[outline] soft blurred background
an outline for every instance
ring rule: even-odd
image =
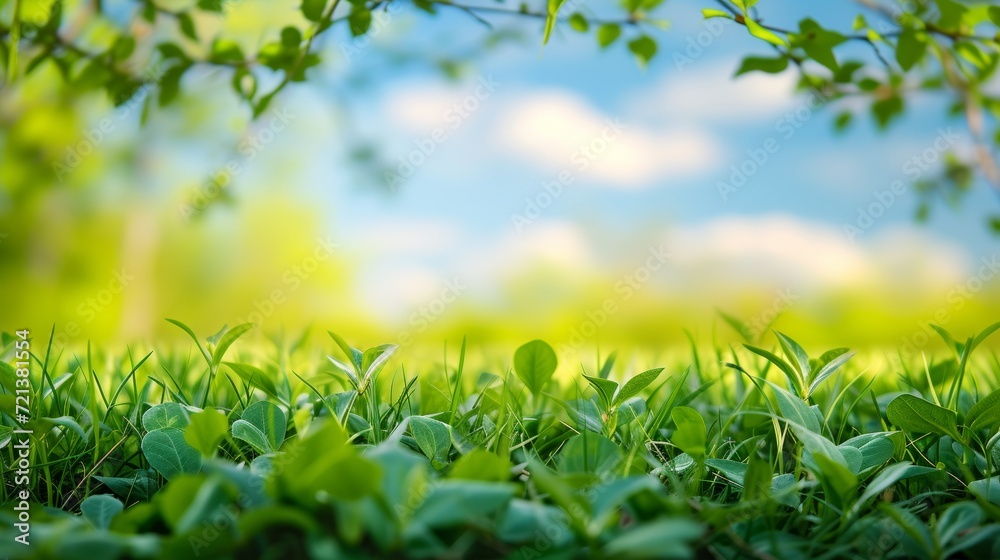
[[[231,91],[227,72],[202,70],[186,75],[178,104],[145,109],[144,96],[116,109],[101,92],[76,96],[47,62],[21,82],[0,91],[0,330],[54,328],[59,343],[136,342],[183,335],[163,318],[179,318],[207,336],[227,324],[257,321],[263,334],[333,329],[357,341],[433,344],[463,334],[478,342],[547,338],[567,351],[597,344],[617,347],[686,344],[685,328],[700,340],[739,340],[719,311],[745,322],[755,336],[773,326],[810,345],[888,346],[906,351],[937,347],[926,324],[933,321],[964,337],[996,320],[1000,301],[997,239],[985,224],[1000,200],[986,185],[975,185],[957,208],[937,205],[921,224],[914,220],[922,201],[912,183],[947,172],[942,149],[968,150],[964,122],[946,117],[948,98],[915,97],[904,119],[885,133],[861,117],[846,132],[834,132],[834,116],[845,107],[820,107],[794,91],[794,75],[733,75],[743,54],[766,50],[741,30],[701,21],[699,2],[677,1],[660,10],[673,26],[661,34],[660,54],[643,70],[621,44],[601,51],[592,38],[561,27],[542,52],[539,21],[497,16],[492,30],[455,10],[429,16],[407,5],[376,17],[370,38],[354,39],[341,29],[324,38],[327,55],[307,84],[293,84],[257,121]],[[304,24],[296,0],[237,0],[221,19],[196,20],[200,36],[223,33],[252,48],[273,39],[284,25]],[[856,8],[851,2],[814,4],[774,0],[767,3],[774,23],[794,22],[806,12],[848,30]],[[131,2],[108,2],[108,17],[129,21]],[[78,31],[99,45],[100,28]],[[159,4],[180,9],[195,2],[178,0]],[[9,17],[10,1],[0,1],[0,19]]]

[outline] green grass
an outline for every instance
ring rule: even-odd
[[[499,358],[462,346],[445,350],[440,360],[416,360],[389,344],[359,351],[335,334],[323,341],[281,341],[265,348],[239,340],[250,328],[241,325],[205,339],[175,321],[193,339],[188,349],[116,352],[88,347],[78,354],[33,342],[29,429],[33,429],[29,475],[17,478],[15,418],[17,335],[4,335],[0,372],[4,477],[0,555],[14,557],[89,558],[383,558],[387,557],[552,558],[1000,558],[1000,434],[1000,360],[981,345],[1000,323],[961,343],[941,329],[948,353],[908,360],[893,355],[853,354],[843,348],[810,355],[791,338],[776,332],[772,348],[747,345],[699,349],[642,371],[647,355],[616,361],[614,353],[587,364],[560,364],[549,344],[534,340]],[[14,542],[19,490],[30,490],[30,546]]]

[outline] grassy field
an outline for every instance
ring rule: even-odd
[[[40,336],[4,335],[0,367],[4,485],[0,556],[52,558],[622,558],[1000,558],[1000,360],[983,344],[999,323],[964,341],[940,330],[947,352],[908,359],[893,355],[801,348],[793,339],[776,332],[764,346],[700,347],[668,356],[666,363],[646,364],[650,356],[598,356],[589,363],[560,363],[550,345],[536,340],[493,357],[461,341],[428,360],[390,345],[358,350],[338,336],[255,345],[240,339],[251,327],[245,324],[206,338],[177,323],[192,339],[188,347],[169,349],[52,348]]]

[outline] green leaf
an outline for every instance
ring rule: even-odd
[[[607,47],[617,40],[621,33],[620,26],[617,24],[610,23],[599,26],[596,36],[598,43],[601,48],[605,48]]]
[[[382,469],[377,463],[360,455],[356,448],[348,442],[347,432],[333,419],[327,419],[322,425],[294,444],[284,456],[291,458],[284,463],[285,467],[277,476],[277,483],[286,495],[306,505],[316,504],[318,492],[325,492],[333,499],[355,501],[370,495],[378,490],[383,478]]]
[[[897,61],[903,70],[908,71],[923,58],[927,48],[927,44],[915,30],[908,29],[901,33],[897,41],[895,55]]]
[[[124,507],[122,503],[117,499],[109,495],[102,494],[89,496],[80,503],[80,509],[83,517],[93,526],[98,529],[109,529],[112,521],[114,517],[123,511]]]
[[[988,9],[988,16],[994,25],[1000,26],[1000,6],[990,6]]]
[[[433,462],[446,465],[451,447],[451,435],[449,426],[443,422],[422,416],[410,416],[410,429],[421,451]]]
[[[200,485],[194,495],[187,494],[188,505],[173,527],[176,533],[182,534],[207,525],[219,519],[225,519],[232,514],[228,507],[234,500],[236,492],[232,486],[219,476],[210,476]]]
[[[882,433],[876,433],[872,434],[863,434],[845,441],[839,448],[847,446],[853,447],[859,450],[862,457],[862,461],[859,472],[863,472],[869,469],[880,466],[892,458],[895,452],[895,445],[890,438]]]
[[[602,477],[613,473],[622,460],[622,451],[615,443],[600,434],[587,431],[570,438],[559,452],[557,459],[560,474],[577,473],[593,474]]]
[[[190,327],[179,321],[171,319],[165,319],[169,322],[182,329],[196,344],[207,362],[211,362],[211,356],[204,347],[197,336]],[[165,56],[167,56],[165,49],[169,46],[175,47],[179,58],[186,59],[179,47],[169,44],[160,44],[158,47]],[[164,105],[162,98],[162,91],[160,103]],[[167,71],[169,72],[178,66],[176,66]],[[161,80],[161,90],[164,86]],[[182,67],[186,70],[186,64]],[[179,75],[177,79],[179,83]]]
[[[786,46],[787,42],[782,38],[773,32],[763,27],[759,23],[748,17],[744,17],[744,23],[751,35],[755,37],[777,46]]]
[[[225,332],[225,333],[219,341],[213,353],[212,362],[214,366],[218,366],[221,362],[225,354],[231,345],[243,335],[254,327],[254,323],[244,323],[233,328]]]
[[[852,509],[852,513],[856,514],[874,498],[899,481],[910,477],[937,472],[934,468],[913,466],[908,462],[899,462],[885,468],[875,476],[855,503]]]
[[[1000,476],[995,476],[991,478],[970,482],[968,488],[969,492],[975,496],[994,505],[1000,506]]]
[[[132,500],[146,501],[150,499],[155,493],[157,489],[156,481],[150,477],[146,470],[136,470],[131,476],[125,477],[108,477],[96,476],[93,478],[105,485],[113,492],[121,498],[127,501]]]
[[[807,396],[812,394],[819,386],[822,382],[832,375],[842,366],[856,354],[845,349],[838,349],[844,351],[825,363],[815,374],[815,376],[809,386]],[[821,360],[830,354],[826,353]]]
[[[462,456],[452,464],[448,477],[454,479],[474,480],[500,482],[511,480],[511,465],[509,461],[502,457],[483,448],[477,448]]]
[[[674,444],[684,452],[698,460],[704,457],[706,451],[707,429],[703,418],[696,410],[685,406],[676,406],[671,411],[671,417],[677,427],[671,439]]]
[[[794,36],[793,45],[802,48],[812,59],[833,71],[838,70],[838,63],[833,52],[834,48],[848,40],[842,34],[822,28],[816,21],[810,18],[805,18],[799,22],[799,33]]]
[[[221,363],[227,367],[244,381],[251,386],[259,389],[272,398],[280,400],[276,386],[269,376],[263,371],[253,366],[246,364],[240,364],[228,362]]]
[[[190,423],[184,431],[185,441],[204,456],[208,457],[213,455],[217,449],[219,444],[229,431],[229,425],[225,415],[220,411],[213,408],[208,408],[191,416]]]
[[[184,429],[190,424],[190,413],[186,407],[177,403],[164,403],[153,407],[146,411],[142,417],[142,423],[143,427],[147,432],[167,428],[175,428]]]
[[[177,20],[182,33],[191,40],[198,41],[197,31],[192,16],[187,12],[181,12],[177,14]]]
[[[735,74],[737,76],[754,71],[761,71],[767,73],[776,74],[785,70],[789,66],[788,58],[784,57],[771,58],[750,56],[743,59],[740,67]],[[745,340],[750,341],[751,337],[744,335]],[[740,329],[741,335],[745,334]]]
[[[876,100],[872,105],[871,109],[874,116],[879,127],[884,129],[897,117],[902,114],[904,107],[904,100],[896,93]]]
[[[796,371],[785,360],[766,350],[746,344],[743,346],[755,354],[763,357],[776,366],[785,374],[790,386],[797,395],[801,395],[803,391],[803,386]]]
[[[886,415],[890,422],[905,431],[921,433],[935,433],[941,435],[948,435],[957,441],[963,441],[957,430],[957,417],[955,412],[936,405],[913,395],[903,394],[891,401],[886,409]]]
[[[235,40],[221,38],[216,40],[212,43],[210,58],[212,62],[219,63],[242,63],[245,59],[241,48]]]
[[[628,48],[637,58],[641,67],[645,67],[656,54],[658,49],[656,41],[647,35],[643,35],[628,42]]]
[[[722,473],[726,478],[740,486],[743,486],[749,468],[748,464],[730,460],[709,458],[705,460],[705,465]]]
[[[164,428],[149,432],[142,439],[141,448],[144,455],[151,466],[164,477],[169,480],[182,473],[194,473],[200,470],[202,460],[201,454],[186,442],[183,430],[178,428]]]
[[[604,546],[602,556],[626,558],[689,558],[693,554],[692,543],[702,535],[704,528],[694,521],[684,518],[664,518],[657,520],[645,522],[614,538]]]
[[[940,16],[937,23],[938,27],[949,30],[958,28],[961,24],[962,18],[968,9],[961,4],[952,0],[935,0],[939,10]]]
[[[601,400],[601,404],[606,411],[611,408],[614,401],[615,395],[618,391],[618,384],[609,379],[603,379],[599,377],[592,377],[588,375],[584,375],[583,377],[597,393],[597,395]]]
[[[548,0],[547,5],[547,15],[544,28],[543,39],[543,45],[548,43],[558,17],[558,12],[566,0]]]
[[[810,377],[811,370],[808,356],[802,347],[795,341],[789,337],[775,330],[775,334],[786,358],[798,375],[798,379],[805,383]]]
[[[1000,422],[1000,388],[978,401],[969,411],[965,419],[965,424],[972,430],[977,430],[985,428],[994,429]]]
[[[326,8],[327,0],[302,0],[301,10],[305,18],[311,21],[316,22],[320,21]]]
[[[360,36],[366,33],[370,27],[372,20],[371,12],[367,9],[355,7],[349,14],[348,19],[349,26],[352,36]]]
[[[723,10],[706,8],[701,10],[701,12],[704,19],[721,18],[732,19],[732,15],[728,12]]]
[[[421,524],[429,528],[438,528],[462,526],[478,519],[487,519],[506,505],[513,497],[517,489],[516,485],[462,480],[446,480],[437,483],[413,514],[414,519],[419,519]]]
[[[801,425],[811,431],[817,434],[821,432],[821,426],[819,420],[805,401],[798,397],[786,391],[775,384],[768,381],[768,383],[774,392],[780,411],[784,417],[786,419]]]
[[[654,368],[641,373],[633,377],[622,386],[614,397],[613,406],[617,406],[638,394],[655,380],[663,370],[663,368]]]
[[[233,437],[245,441],[262,454],[272,453],[278,450],[283,442],[287,428],[287,420],[281,409],[272,403],[265,401],[261,401],[252,404],[245,410],[240,419],[233,423]]]
[[[517,375],[533,394],[537,397],[548,383],[556,370],[557,364],[557,358],[553,349],[545,342],[541,340],[534,340],[523,345],[516,350],[514,357],[514,368]]]
[[[576,12],[570,16],[569,21],[570,26],[575,30],[579,32],[584,33],[589,30],[589,23],[585,16],[578,12]]]

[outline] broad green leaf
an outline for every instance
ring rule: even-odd
[[[511,466],[508,460],[482,448],[477,448],[461,457],[453,463],[448,475],[449,478],[458,479],[503,482],[511,479]]]
[[[438,464],[445,464],[448,460],[448,455],[451,448],[451,435],[449,426],[443,422],[422,416],[411,416],[409,419],[410,429],[421,451],[430,459]]]
[[[895,454],[895,444],[887,437],[883,435],[875,434],[873,438],[871,434],[866,434],[848,440],[841,445],[840,448],[847,446],[854,447],[860,451],[862,458],[860,472],[882,465],[890,459]]]
[[[709,458],[705,460],[705,465],[722,473],[726,478],[740,486],[743,486],[748,470],[748,464],[730,460]]]
[[[886,416],[893,424],[906,431],[921,433],[935,433],[941,435],[948,435],[957,441],[963,441],[957,430],[957,417],[955,412],[936,405],[913,395],[905,394],[894,399],[886,408]]]
[[[231,345],[243,335],[254,327],[254,323],[244,323],[229,330],[222,336],[215,348],[212,361],[213,365],[217,366],[221,363],[224,356]]]
[[[901,462],[890,465],[882,470],[873,478],[852,508],[852,513],[857,514],[870,501],[896,483],[901,480],[915,476],[937,472],[936,469],[911,465],[909,462]]]
[[[367,9],[355,7],[350,13],[348,17],[348,23],[352,36],[357,37],[365,34],[369,29],[371,25],[372,19],[371,11]]]
[[[779,409],[785,419],[799,424],[811,431],[815,433],[820,433],[822,429],[819,421],[807,403],[800,398],[786,391],[775,384],[768,381],[775,395]]]
[[[284,440],[287,429],[287,420],[285,414],[278,406],[266,401],[259,401],[248,406],[241,416],[241,420],[248,422],[260,431],[265,437],[271,452],[276,451],[280,448]]]
[[[798,378],[803,381],[807,381],[810,377],[811,371],[808,356],[803,348],[795,341],[782,333],[775,331],[775,334],[778,339],[783,352],[788,362],[798,374]]]
[[[656,368],[648,370],[637,375],[628,380],[618,391],[613,400],[613,405],[617,406],[638,394],[655,380],[663,370],[663,368]]]
[[[322,425],[295,443],[293,449],[287,449],[285,467],[277,476],[279,486],[285,490],[288,496],[306,505],[315,504],[319,492],[324,492],[334,499],[355,501],[375,493],[379,488],[383,478],[382,468],[375,462],[359,454],[358,450],[348,442],[347,432],[333,419],[326,419]]]
[[[614,538],[603,547],[603,555],[611,557],[628,558],[687,558],[692,556],[692,544],[706,531],[701,525],[687,518],[665,518],[645,522]]]
[[[175,532],[183,534],[208,524],[220,518],[225,519],[228,513],[227,508],[235,500],[237,491],[220,476],[209,476],[193,496],[189,496],[190,503],[174,527]]]
[[[187,427],[190,422],[190,413],[186,407],[177,403],[165,403],[152,407],[143,414],[142,421],[143,428],[148,432],[166,428],[174,428],[183,429]]]
[[[150,465],[165,478],[169,480],[182,473],[194,473],[200,470],[202,458],[200,453],[189,445],[185,440],[183,430],[179,428],[162,428],[148,433],[142,438],[141,447],[143,453]]]
[[[235,421],[232,426],[232,434],[234,438],[245,442],[255,449],[258,453],[265,454],[273,453],[275,451],[267,437],[261,429],[246,421],[241,419]]]
[[[968,489],[971,494],[996,506],[1000,506],[1000,476],[995,476],[991,478],[974,481],[968,484]]]
[[[620,27],[618,24],[608,23],[609,24],[604,24],[599,27],[596,35],[598,43],[601,48],[605,48],[617,40],[621,33]]]
[[[415,511],[413,517],[428,528],[438,528],[460,526],[467,524],[472,520],[485,518],[496,513],[511,500],[517,490],[517,486],[513,484],[491,483],[476,481],[446,479],[437,483],[426,498]]]
[[[907,29],[900,34],[897,42],[895,54],[897,61],[903,70],[908,71],[923,58],[927,48],[927,43],[919,36],[917,31],[911,29]]]
[[[208,408],[191,416],[190,423],[184,430],[185,441],[204,456],[208,457],[213,455],[217,449],[219,444],[229,431],[229,425],[226,417],[222,412],[212,408]]]
[[[589,29],[589,23],[585,16],[579,12],[576,12],[571,15],[569,19],[569,23],[572,28],[577,31],[583,33],[587,32]]]
[[[670,441],[684,452],[698,460],[706,454],[707,430],[704,420],[696,410],[685,406],[676,406],[671,411],[671,417],[677,427]]]
[[[824,28],[811,18],[807,18],[800,21],[799,26],[799,33],[793,38],[793,45],[803,49],[809,57],[832,71],[836,71],[839,66],[834,54],[833,49],[848,39],[841,34]]]
[[[326,8],[327,0],[302,0],[301,10],[306,19],[315,22],[320,21]]]
[[[970,429],[975,430],[986,428],[994,428],[1000,421],[1000,388],[978,401],[969,411],[965,419],[965,423]]]
[[[737,76],[754,71],[761,71],[767,73],[776,74],[782,72],[787,68],[789,63],[788,58],[784,57],[771,58],[750,56],[743,59],[740,67],[735,74]],[[737,329],[747,342],[752,340],[749,330]]]
[[[859,480],[852,470],[837,459],[821,453],[812,453],[811,460],[815,465],[814,472],[823,484],[827,498],[837,507],[841,508],[847,505],[850,498],[854,493]]]
[[[514,357],[514,369],[520,379],[536,397],[549,382],[557,367],[557,358],[555,352],[546,342],[539,340],[534,340],[523,345],[516,350]]]
[[[557,459],[560,474],[575,473],[593,474],[602,476],[615,472],[622,458],[621,449],[613,442],[601,434],[590,432],[583,432],[570,438],[559,452]]]
[[[105,530],[109,528],[114,517],[123,511],[124,507],[122,503],[117,499],[109,495],[103,494],[89,496],[80,503],[80,509],[83,516],[92,525],[96,528]]]
[[[647,35],[642,35],[628,42],[628,48],[636,57],[641,67],[646,67],[651,59],[656,55],[658,48],[656,41],[651,37]]]
[[[148,474],[146,470],[136,470],[131,476],[123,477],[109,477],[95,476],[94,479],[102,483],[118,496],[127,501],[145,501],[151,499],[157,489],[156,481]]]

